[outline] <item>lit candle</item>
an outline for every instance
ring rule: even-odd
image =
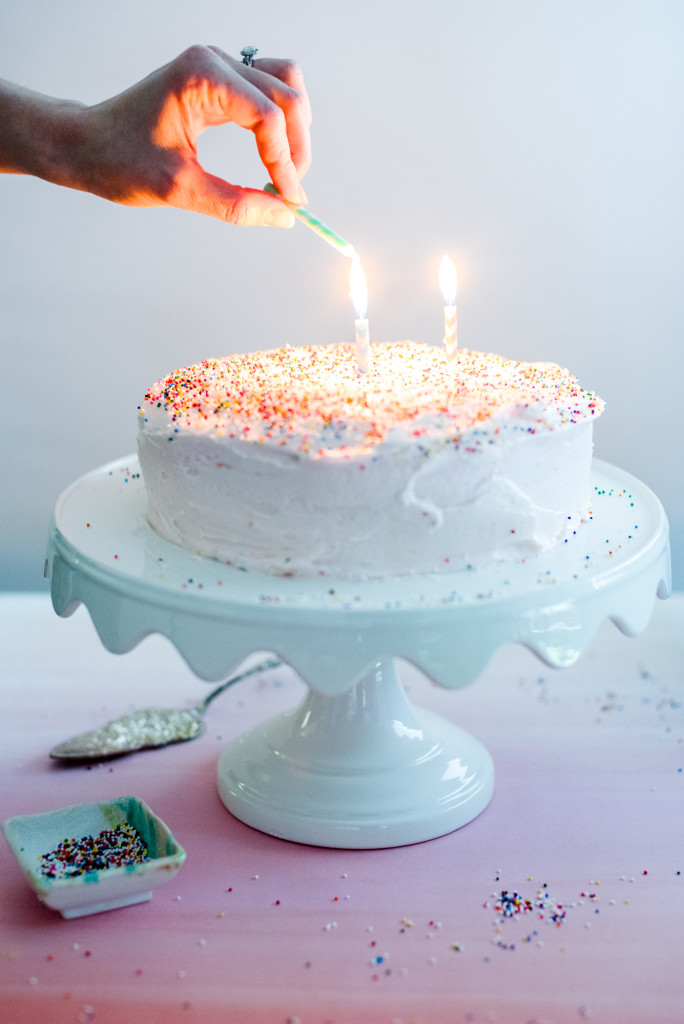
[[[350,270],[350,294],[357,318],[355,322],[355,343],[358,368],[361,373],[368,373],[371,364],[369,332],[369,323],[366,317],[368,302],[368,297],[366,281],[360,261],[357,257],[352,262]]]
[[[444,301],[444,336],[443,341],[447,351],[447,362],[457,361],[458,355],[457,308],[456,302],[457,296],[457,276],[456,269],[451,259],[446,254],[442,259],[439,271],[439,279],[440,287]]]

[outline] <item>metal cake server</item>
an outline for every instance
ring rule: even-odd
[[[136,710],[109,722],[103,727],[80,734],[54,747],[49,756],[54,760],[66,762],[91,761],[117,757],[143,749],[153,748],[190,740],[202,735],[206,728],[203,717],[210,703],[229,687],[253,675],[282,665],[281,660],[271,659],[260,663],[230,678],[216,688],[200,703],[188,709],[176,709],[153,707]]]

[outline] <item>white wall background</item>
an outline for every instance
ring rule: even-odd
[[[459,267],[459,327],[462,344],[528,360],[549,359],[569,367],[609,405],[596,427],[596,453],[641,478],[658,493],[671,519],[676,583],[684,587],[684,489],[681,447],[683,358],[684,6],[679,0],[430,0],[243,2],[144,0],[4,0],[0,7],[0,75],[49,94],[95,102],[119,92],[194,42],[215,43],[236,54],[249,41],[265,55],[293,56],[304,68],[314,112],[314,163],[305,183],[312,209],[352,241],[362,254],[369,282],[371,330],[376,340],[440,338],[442,313],[435,275],[443,250],[452,253]],[[46,532],[56,497],[77,475],[134,450],[138,402],[147,385],[175,368],[202,358],[287,343],[347,340],[353,329],[345,260],[298,224],[293,230],[239,229],[181,211],[130,209],[24,177],[0,175],[0,343],[2,347],[0,588],[41,589]],[[248,133],[231,125],[205,134],[200,151],[210,170],[254,187],[266,180]]]

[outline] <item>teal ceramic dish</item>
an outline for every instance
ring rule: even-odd
[[[187,856],[164,822],[156,816],[145,802],[135,797],[125,796],[107,802],[78,804],[47,812],[8,818],[3,826],[5,836],[21,867],[28,882],[42,903],[58,911],[66,918],[74,918],[119,908],[149,900],[155,888],[175,877]],[[86,836],[98,837],[105,831],[109,836],[119,826],[132,826],[147,849],[147,859],[118,866],[97,867],[98,856],[82,857],[82,868],[70,868],[73,877],[46,876],[46,855],[58,850],[66,840],[76,839],[76,847],[87,847]],[[115,862],[116,858],[109,854],[110,860]]]

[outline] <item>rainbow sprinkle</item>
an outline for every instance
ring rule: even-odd
[[[579,386],[575,377],[554,364],[511,361],[494,354],[461,350],[458,365],[448,364],[443,347],[405,341],[373,344],[373,366],[367,374],[359,374],[353,344],[290,347],[207,360],[169,374],[149,389],[139,412],[149,428],[167,432],[169,442],[182,430],[195,430],[265,444],[290,447],[313,456],[336,456],[374,450],[382,442],[414,443],[429,450],[451,445],[475,452],[487,446],[501,443],[520,433],[533,434],[592,419],[603,411],[602,400]]]
[[[50,879],[66,879],[79,877],[97,871],[119,867],[127,867],[149,861],[147,848],[139,832],[126,822],[111,829],[105,829],[96,836],[88,835],[79,839],[71,838],[63,840],[56,849],[42,855],[40,859],[40,871],[43,876]]]

